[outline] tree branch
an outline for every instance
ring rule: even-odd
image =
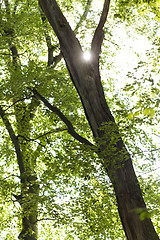
[[[105,0],[104,3],[103,9],[100,19],[99,23],[96,29],[92,40],[91,49],[92,52],[97,59],[99,59],[99,55],[101,50],[102,42],[103,42],[104,34],[103,28],[106,21],[108,15],[109,9],[110,0]]]
[[[58,128],[56,129],[54,129],[39,136],[34,139],[35,140],[43,137],[49,134],[56,133],[68,130],[69,129],[63,128],[65,129]]]
[[[155,148],[157,149],[146,150],[137,152],[133,152],[132,155],[133,156],[137,154],[148,153],[154,152],[155,151],[159,151],[160,149],[160,148]]]
[[[46,21],[47,20],[45,15],[44,14],[40,8],[40,13],[44,29],[44,33],[46,41],[46,42],[48,49],[48,64],[46,65],[51,66],[53,64],[54,60],[53,53],[57,46],[53,46],[51,40],[51,38],[48,32],[48,29]]]
[[[5,3],[6,13],[9,17],[10,15],[10,5],[8,0],[5,0],[4,3]]]
[[[93,0],[88,0],[84,10],[84,12],[81,17],[77,25],[74,30],[75,35],[78,31],[78,30],[81,26],[83,22],[86,18],[89,11],[89,9]]]
[[[61,50],[63,54],[63,56],[67,57],[70,56],[73,60],[74,61],[79,61],[79,55],[80,57],[82,53],[82,49],[80,43],[76,37],[74,32],[71,28],[67,20],[63,14],[56,1],[57,0],[39,0],[39,4],[42,9],[44,12],[54,31],[58,38],[60,43]]]
[[[20,145],[18,139],[15,134],[10,122],[9,122],[8,118],[7,118],[5,113],[1,106],[0,107],[0,115],[3,121],[4,125],[5,125],[10,137],[15,149],[17,157],[18,164],[19,166],[21,176],[23,173],[24,175],[25,169],[25,167],[24,166],[22,153],[20,147]]]
[[[45,36],[48,49],[48,64],[46,65],[51,66],[53,67],[51,68],[55,68],[55,66],[59,63],[63,56],[61,51],[57,56],[55,56],[54,58],[53,53],[55,49],[56,49],[58,45],[54,46],[53,44],[52,46],[51,38],[48,32],[48,30],[46,22],[47,18],[46,17],[42,11],[40,8],[40,10],[41,18],[44,25],[45,29],[47,32],[45,32]],[[79,31],[78,30],[81,26],[83,22],[86,18],[89,11],[89,8],[92,2],[92,0],[88,0],[84,10],[84,12],[81,17],[76,27],[75,28],[74,32],[75,34]]]
[[[40,218],[42,219],[37,219],[36,223],[37,222],[40,221],[55,221],[56,218]],[[55,214],[55,217],[59,216],[57,215],[59,214]]]
[[[77,140],[82,143],[92,147],[96,147],[93,144],[86,139],[81,136],[75,131],[73,126],[72,124],[58,108],[52,105],[39,93],[38,92],[36,89],[32,89],[32,90],[36,97],[42,101],[45,105],[46,106],[53,112],[58,115],[61,120],[65,123],[68,128],[68,133],[71,135]]]
[[[7,18],[7,24],[2,28],[4,28],[4,32],[6,36],[10,36],[11,38],[12,39],[8,39],[8,42],[10,50],[12,54],[13,64],[16,66],[18,66],[19,57],[17,49],[15,45],[14,45],[12,40],[13,40],[15,32],[13,26],[9,20],[10,20],[11,16],[10,8],[10,4],[8,0],[5,0],[4,3],[5,3],[5,7]],[[18,1],[16,0],[13,12],[14,15],[18,4]]]
[[[19,102],[21,102],[27,99],[29,99],[35,95],[30,95],[30,96],[18,99],[18,100],[13,101],[13,104],[12,104],[5,109],[5,111],[6,111],[12,107]]]
[[[66,129],[56,128],[58,129],[54,129],[39,136],[35,138],[29,138],[28,136],[28,138],[24,136],[19,134],[18,136],[17,134],[17,138],[22,138],[27,142],[28,142],[32,141],[37,143],[41,146],[44,147],[46,147],[37,141],[35,140],[38,140],[43,137],[50,134],[54,133],[63,132],[61,131],[66,131],[69,129],[67,128],[68,129],[64,128]]]

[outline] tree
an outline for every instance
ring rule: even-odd
[[[75,86],[81,99],[85,112],[88,121],[92,130],[94,137],[98,139],[99,145],[98,155],[103,158],[103,162],[106,172],[109,176],[113,185],[115,192],[118,206],[118,210],[127,239],[159,239],[155,231],[150,219],[140,220],[137,210],[140,209],[147,211],[138,182],[138,181],[133,168],[132,161],[122,140],[119,133],[113,117],[105,100],[104,94],[100,79],[99,66],[99,57],[104,36],[103,28],[109,11],[109,1],[104,1],[104,6],[99,23],[95,31],[92,41],[91,48],[91,52],[93,56],[92,61],[85,65],[81,58],[83,52],[80,44],[70,26],[61,11],[56,1],[52,1],[40,0],[39,3],[55,32],[59,40],[62,53],[64,58],[73,83]]]
[[[41,153],[43,145],[47,145],[47,135],[57,132],[65,131],[66,129],[57,128],[54,132],[53,128],[48,132],[41,134],[39,134],[32,139],[33,135],[33,128],[36,128],[35,119],[35,113],[41,103],[33,96],[27,94],[28,90],[21,87],[22,79],[26,77],[26,73],[34,72],[34,67],[31,59],[27,66],[21,60],[18,49],[21,49],[15,41],[17,32],[22,30],[19,21],[25,12],[26,7],[28,7],[27,3],[22,4],[20,10],[17,10],[20,4],[18,1],[14,2],[5,1],[0,6],[1,8],[2,6],[1,25],[2,49],[10,49],[8,54],[2,51],[2,56],[4,53],[4,60],[6,67],[2,72],[8,77],[4,85],[2,82],[1,89],[1,101],[2,105],[0,108],[0,114],[4,125],[9,134],[10,139],[13,145],[16,156],[20,175],[15,167],[14,171],[18,173],[7,177],[7,178],[14,177],[20,178],[20,183],[15,185],[15,193],[13,189],[12,197],[14,198],[13,202],[18,202],[21,207],[22,229],[19,235],[18,239],[37,239],[38,235],[38,229],[37,231],[38,222],[37,215],[41,213],[37,211],[38,202],[42,202],[42,196],[39,196],[39,183],[37,179],[37,159],[44,154]],[[43,33],[45,37],[48,49],[48,66],[55,65],[61,58],[61,53],[55,58],[53,58],[53,51],[58,46],[52,46],[51,40],[47,32],[46,19],[42,12],[40,15],[43,25],[45,31]],[[91,1],[88,2],[75,30],[76,31],[85,18]],[[2,177],[3,186],[11,186],[11,180],[6,182]],[[29,74],[24,82],[25,87],[27,86],[26,82],[31,78]],[[81,137],[77,133],[71,129],[75,136]],[[53,215],[57,216],[57,212],[53,210]],[[10,158],[15,158],[13,154]],[[8,110],[12,112],[7,113]],[[6,196],[9,193],[5,193]],[[41,139],[37,142],[35,141]]]
[[[101,21],[91,47],[95,52],[95,60],[87,63],[77,57],[78,51],[81,57],[82,51],[80,45],[75,38],[75,34],[85,19],[92,1],[75,1],[83,8],[82,16],[76,11],[78,25],[74,24],[74,33],[70,30],[72,39],[75,43],[75,50],[68,49],[68,53],[72,58],[67,58],[71,67],[71,76],[74,75],[74,79],[80,76],[80,80],[86,79],[79,91],[87,113],[91,127],[89,127],[83,113],[82,105],[79,100],[75,89],[68,76],[63,63],[59,64],[63,54],[64,46],[60,53],[57,39],[51,29],[43,12],[39,10],[37,1],[5,1],[1,3],[0,26],[1,33],[0,38],[2,44],[0,65],[2,70],[0,95],[1,101],[0,113],[2,120],[1,125],[2,141],[0,141],[2,166],[0,178],[1,186],[1,201],[4,205],[1,220],[1,225],[5,229],[5,224],[10,228],[10,222],[16,222],[19,234],[15,233],[21,239],[38,239],[38,222],[52,221],[47,227],[45,234],[39,237],[48,239],[51,235],[51,223],[57,231],[57,226],[71,226],[65,237],[72,238],[77,235],[79,239],[104,239],[108,237],[112,239],[124,238],[117,215],[115,201],[110,183],[106,175],[106,169],[112,181],[117,195],[119,190],[124,190],[124,185],[117,185],[117,175],[131,165],[130,158],[125,162],[124,158],[129,156],[122,141],[115,122],[105,101],[98,68],[99,62],[97,55],[100,51],[101,43],[96,37],[100,37],[105,19],[103,10]],[[135,218],[143,220],[148,224],[150,215],[146,210],[143,200],[140,208],[134,207]],[[71,1],[65,1],[61,4],[66,14],[72,10]],[[48,54],[46,67],[46,60],[40,59],[39,52]],[[13,239],[13,235],[7,231],[6,239]],[[86,105],[86,97],[88,102],[96,113],[92,115],[92,109]],[[115,232],[113,219],[116,219],[117,227]],[[104,116],[101,116],[101,105],[105,106],[103,110]],[[65,203],[61,200],[67,198],[70,192],[69,200]],[[115,110],[114,114],[117,119],[121,117]],[[148,187],[143,182],[142,187],[148,191]],[[116,198],[121,203],[122,194]],[[117,159],[118,150],[121,154],[121,158]],[[94,134],[94,139],[92,139],[91,128]],[[75,77],[77,67],[78,65],[78,75]],[[92,86],[92,80],[98,84]],[[126,112],[122,118],[125,122]],[[143,135],[144,141],[149,138]],[[62,23],[58,30],[64,27]],[[109,157],[113,159],[110,165]],[[71,41],[68,37],[66,44]],[[119,165],[124,164],[118,171]],[[134,86],[126,86],[126,92],[128,88]],[[138,186],[139,195],[141,197],[140,190]],[[97,97],[93,98],[96,91]],[[130,193],[134,193],[134,187]],[[96,108],[100,111],[98,115]],[[157,185],[151,181],[153,186]],[[119,205],[121,211],[123,206]],[[120,151],[121,147],[125,150]],[[75,64],[73,72],[73,63]],[[74,61],[72,54],[75,56]],[[57,234],[54,239],[58,238]]]

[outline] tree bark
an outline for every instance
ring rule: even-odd
[[[100,21],[93,38],[91,48],[92,60],[89,62],[84,62],[82,57],[83,53],[81,46],[79,42],[55,0],[39,0],[39,3],[49,21],[59,40],[62,53],[64,58],[73,83],[77,90],[84,108],[85,112],[87,118],[94,136],[97,140],[100,146],[100,155],[103,159],[103,163],[107,173],[113,185],[117,201],[118,209],[121,220],[126,236],[127,240],[158,240],[159,238],[150,219],[147,218],[143,221],[140,220],[138,210],[147,211],[136,175],[132,163],[132,161],[120,136],[114,119],[106,102],[99,72],[99,56],[104,35],[103,31],[103,27],[106,20],[109,8],[109,1],[105,1],[103,10]]]
[[[22,211],[22,230],[18,238],[22,240],[37,240],[38,233],[37,224],[37,202],[36,197],[38,196],[39,190],[36,175],[32,173],[34,172],[29,171],[28,163],[27,162],[25,158],[24,160],[24,151],[22,151],[22,145],[21,140],[20,142],[17,136],[16,136],[11,124],[8,119],[4,111],[0,105],[0,115],[9,134],[11,140],[14,146],[17,157],[18,166],[19,166],[21,182],[21,195],[18,196],[14,194],[13,195],[19,203],[21,205]],[[25,124],[23,120],[22,125]]]
[[[35,170],[35,162],[33,158],[32,151],[29,139],[30,139],[31,125],[31,120],[30,107],[29,107],[23,102],[14,105],[15,118],[16,116],[17,130],[18,136],[17,136],[23,158],[24,170],[23,174],[21,176],[22,180],[23,180],[21,184],[21,195],[16,197],[21,207],[22,211],[22,230],[18,238],[21,240],[37,240],[38,236],[38,227],[37,220],[38,210],[37,212],[38,205],[37,198],[39,194],[39,187]]]

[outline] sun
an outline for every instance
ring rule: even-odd
[[[83,52],[83,59],[86,61],[90,61],[92,57],[92,56],[91,52],[87,51],[85,52]]]

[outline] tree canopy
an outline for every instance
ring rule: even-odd
[[[160,20],[160,1],[113,1],[107,9],[108,0],[103,9],[103,1],[85,0],[77,1],[73,0],[57,1],[82,47],[82,52],[91,52],[91,58],[87,60],[82,57],[74,56],[73,65],[82,62],[77,71],[84,72],[82,66],[88,66],[98,52],[97,62],[99,67],[105,96],[109,109],[115,120],[116,127],[110,123],[101,125],[96,132],[92,124],[92,115],[87,115],[83,100],[71,80],[77,75],[70,71],[70,61],[66,58],[75,51],[75,45],[71,43],[69,49],[63,47],[56,31],[54,32],[45,14],[37,1],[3,0],[0,4],[0,67],[1,71],[0,80],[0,130],[1,134],[0,143],[1,164],[0,181],[1,185],[0,190],[0,235],[1,239],[23,239],[27,240],[50,239],[124,239],[125,235],[117,209],[117,198],[111,174],[106,175],[106,169],[111,169],[103,159],[104,155],[109,157],[111,161],[114,157],[115,147],[121,137],[133,162],[147,210],[142,208],[134,209],[142,223],[151,218],[157,234],[160,235],[160,201],[159,152],[160,135],[159,120],[159,76],[160,34],[159,30]],[[95,34],[95,30],[103,22],[104,36]],[[91,79],[87,75],[88,89],[92,89],[90,83]],[[107,147],[103,147],[107,137],[109,138]],[[103,18],[109,9],[107,21]],[[66,27],[63,22],[59,22],[62,29]],[[67,41],[73,39],[69,34]],[[92,69],[98,76],[97,69]],[[62,31],[62,38],[66,36]],[[91,90],[88,95],[93,95]],[[104,37],[102,45],[101,37]],[[117,164],[114,160],[113,165]],[[140,47],[136,46],[141,43]]]

